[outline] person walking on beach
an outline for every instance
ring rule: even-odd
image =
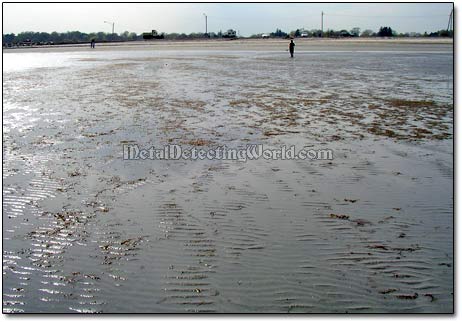
[[[292,39],[289,45],[289,51],[292,59],[294,56],[294,51],[295,43],[293,41]]]

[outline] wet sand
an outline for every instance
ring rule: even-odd
[[[319,39],[311,38],[296,38],[296,51],[398,51],[453,51],[453,40],[448,38],[398,38],[394,39],[372,38]],[[114,48],[129,50],[192,50],[196,51],[207,50],[215,50],[238,51],[246,50],[255,51],[277,51],[286,50],[289,41],[285,39],[272,39],[237,39],[233,40],[225,39],[215,40],[211,39],[207,40],[159,40],[103,43],[97,43],[98,50],[114,50]],[[8,52],[15,51],[39,52],[58,51],[70,51],[91,50],[89,42],[88,44],[77,44],[13,48],[3,49]]]
[[[3,312],[187,312],[394,313],[453,312],[453,55],[451,42],[398,42],[298,41],[293,61],[285,50],[286,42],[244,41],[107,46],[91,48],[16,49],[4,50],[3,93]],[[133,142],[145,147],[172,144],[210,148],[220,145],[236,147],[260,143],[272,148],[284,145],[334,150],[334,160],[174,161],[122,161],[122,144]]]

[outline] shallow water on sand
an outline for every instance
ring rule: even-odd
[[[298,52],[292,61],[286,53],[232,51],[116,51],[44,53],[4,53],[3,166],[3,312],[400,312],[453,312],[453,54],[441,52]],[[269,147],[294,144],[298,148],[333,149],[334,161],[269,160],[239,161],[122,161],[122,144],[129,143],[160,147],[168,143],[209,148],[221,145],[236,147],[261,143]]]

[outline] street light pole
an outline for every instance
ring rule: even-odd
[[[104,21],[104,23],[111,24],[112,26],[112,34],[114,34],[114,28],[115,22]]]
[[[205,18],[205,34],[208,35],[207,22],[207,16],[204,12],[203,14]]]
[[[448,25],[447,30],[448,32],[454,28],[452,28],[453,16],[453,9],[452,9],[450,14],[449,17]]]

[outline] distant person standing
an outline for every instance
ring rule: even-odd
[[[292,39],[289,45],[289,51],[292,59],[294,57],[294,53],[295,43],[293,41]]]
[[[95,39],[92,39],[91,42],[91,48],[95,48]]]

